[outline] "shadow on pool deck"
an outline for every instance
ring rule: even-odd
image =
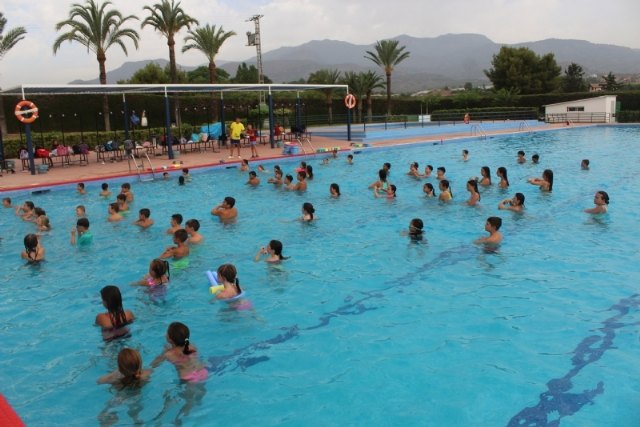
[[[129,166],[127,160],[105,163],[97,162],[95,152],[89,152],[89,164],[84,166],[75,165],[64,167],[57,166],[50,169],[47,173],[32,175],[28,170],[22,171],[21,160],[14,159],[16,170],[15,174],[3,172],[0,178],[0,192],[32,189],[42,187],[92,181],[100,181],[113,178],[130,176],[137,180],[137,174],[133,165],[133,172],[129,172]],[[227,149],[223,147],[222,151],[216,152],[208,151],[204,152],[182,153],[179,159],[174,159],[183,163],[174,167],[166,154],[152,157],[151,161],[155,169],[167,166],[170,173],[178,173],[184,167],[191,169],[241,163],[239,158],[229,159]],[[461,133],[434,134],[401,138],[396,137],[386,140],[378,140],[372,148],[379,147],[435,141],[447,141],[472,137],[468,131]],[[258,151],[260,155],[260,159],[250,159],[250,148],[242,146],[241,154],[255,165],[263,161],[281,158],[305,157],[305,154],[293,155],[282,155],[282,148],[272,148],[268,145],[259,144]],[[312,135],[311,141],[315,149],[339,147],[342,152],[352,150],[351,143],[347,141]],[[566,128],[564,124],[553,125],[545,124],[538,127],[531,127],[529,131],[537,131],[562,128]],[[488,136],[506,134],[522,133],[522,131],[510,129],[485,132]],[[156,172],[156,178],[161,175],[163,171]],[[305,149],[309,152],[309,147],[305,143]],[[36,169],[40,161],[36,159]],[[323,157],[329,153],[320,153]]]

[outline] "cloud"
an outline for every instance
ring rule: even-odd
[[[295,46],[311,40],[326,39],[342,40],[358,44],[372,44],[377,40],[404,34],[416,37],[432,37],[449,33],[482,33],[497,43],[513,43],[553,38],[570,38],[640,48],[640,28],[635,21],[640,14],[640,3],[635,0],[621,0],[608,4],[593,0],[449,0],[445,2],[432,0],[397,0],[391,3],[387,0],[351,0],[238,0],[234,2],[222,0],[207,1],[204,8],[202,0],[181,0],[182,9],[203,23],[222,25],[226,31],[235,31],[238,35],[225,43],[217,57],[218,61],[245,60],[255,56],[255,48],[246,46],[246,31],[254,32],[254,23],[246,20],[254,14],[265,15],[260,21],[263,53],[284,46]],[[77,44],[64,44],[57,55],[53,55],[51,46],[56,37],[55,24],[67,18],[70,4],[84,0],[41,0],[37,2],[14,2],[5,13],[9,28],[21,25],[27,29],[28,37],[3,58],[0,71],[0,86],[7,87],[23,83],[63,84],[75,79],[95,78],[99,72],[96,57]],[[156,1],[113,0],[113,5],[124,14],[137,16],[141,20],[130,23],[141,35],[140,49],[136,52],[131,44],[128,57],[116,46],[107,52],[107,70],[118,68],[124,61],[163,58],[168,58],[167,40],[150,28],[140,29],[140,23],[147,15],[142,9],[144,5],[152,5]],[[201,65],[207,61],[199,52],[180,53],[186,31],[178,33],[176,50],[178,63],[186,65]]]

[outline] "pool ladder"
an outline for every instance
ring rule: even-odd
[[[484,129],[481,124],[478,123],[471,126],[471,135],[474,136],[478,136],[482,139],[486,139],[487,135]]]
[[[299,136],[296,139],[297,141],[300,145],[302,151],[306,156],[307,152],[304,147],[304,143],[306,142],[311,150],[311,153],[315,155],[316,151],[314,147],[311,142],[310,137],[306,136],[305,137]]]
[[[530,127],[527,123],[526,121],[521,121],[519,125],[519,131],[524,132],[531,132],[531,128]]]
[[[129,171],[131,174],[132,170],[131,161],[133,161],[139,180],[142,182],[154,181],[155,177],[154,169],[150,159],[147,152],[144,153],[144,157],[138,157],[140,161],[139,164],[134,152],[132,151],[127,158],[129,167]],[[143,176],[144,168],[144,158],[147,160],[151,173],[150,175]]]

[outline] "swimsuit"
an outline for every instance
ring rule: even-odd
[[[201,382],[205,381],[208,377],[208,371],[206,368],[202,368],[195,371],[193,371],[181,377],[181,380],[194,383],[197,382]]]

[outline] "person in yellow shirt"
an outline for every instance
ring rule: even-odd
[[[230,148],[230,153],[229,158],[233,158],[234,147],[238,148],[237,149],[237,156],[239,159],[241,158],[240,153],[240,146],[242,134],[245,130],[245,126],[241,123],[240,118],[236,118],[234,122],[231,123],[229,127],[230,131],[230,141],[231,139]]]

